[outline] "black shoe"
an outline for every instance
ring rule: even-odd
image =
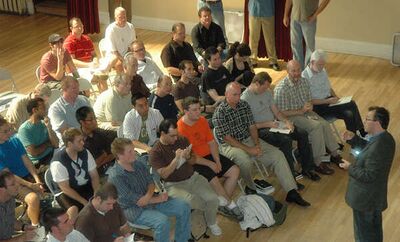
[[[288,203],[292,203],[293,202],[299,205],[299,206],[306,207],[310,206],[311,204],[303,199],[300,195],[296,190],[290,190],[287,195],[286,200]]]
[[[299,191],[300,191],[304,189],[305,187],[303,184],[296,182],[298,192]]]
[[[311,170],[307,171],[304,171],[302,172],[303,176],[308,178],[309,179],[313,181],[318,181],[322,178],[320,176],[313,171]]]
[[[330,162],[334,163],[335,164],[339,167],[340,167],[339,164],[342,163],[343,163],[342,158],[339,154],[338,156],[331,156],[330,158]]]
[[[332,175],[334,172],[334,170],[328,167],[326,164],[322,163],[321,162],[320,166],[316,167],[315,170],[317,172],[324,175]]]
[[[252,189],[247,186],[245,188],[245,193],[246,195],[257,194],[257,191]]]
[[[276,63],[275,64],[271,64],[269,65],[270,67],[271,68],[275,70],[276,71],[280,71],[281,70],[280,66]]]
[[[274,227],[275,226],[277,226],[283,224],[284,220],[285,222],[287,211],[287,205],[285,204],[279,204],[281,205],[279,210],[273,212],[273,217],[275,221]],[[278,202],[275,202],[275,206],[276,206]]]

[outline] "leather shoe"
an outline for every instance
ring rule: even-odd
[[[245,188],[245,193],[246,195],[257,194],[257,191],[252,189],[247,186]]]
[[[330,158],[330,162],[334,163],[335,164],[339,167],[340,167],[339,164],[342,163],[343,163],[342,158],[339,154],[338,156],[331,156]]]
[[[322,163],[321,162],[320,166],[316,167],[315,170],[317,172],[324,175],[332,175],[334,172],[334,170],[328,167],[326,164]]]
[[[276,63],[272,64],[269,65],[269,66],[276,71],[280,71],[281,70],[280,66]]]
[[[303,176],[308,178],[309,179],[313,181],[318,181],[322,178],[320,176],[313,171],[309,170],[310,171],[304,171],[302,172]]]
[[[287,195],[286,200],[288,203],[292,203],[293,202],[299,205],[299,206],[306,207],[310,206],[311,204],[303,199],[297,191],[293,190],[290,190]]]

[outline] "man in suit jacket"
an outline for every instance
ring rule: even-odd
[[[356,136],[351,131],[346,131],[343,136],[354,149],[359,151],[354,164],[345,160],[338,165],[349,172],[349,181],[346,196],[346,202],[353,210],[353,217],[355,241],[383,241],[382,216],[382,211],[387,208],[387,190],[388,178],[395,151],[395,142],[391,134],[387,130],[389,122],[389,113],[384,107],[370,107],[364,123],[368,141]]]

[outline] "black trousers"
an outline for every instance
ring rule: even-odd
[[[330,106],[326,104],[320,105],[314,105],[313,110],[314,111],[319,115],[324,118],[329,117],[335,117],[338,119],[343,119],[345,123],[347,129],[353,132],[357,131],[358,130],[362,130],[362,132],[364,128],[361,116],[360,115],[359,110],[355,102],[353,100],[350,102],[345,104],[328,107]]]
[[[382,215],[382,211],[359,211],[353,209],[353,214],[354,236],[356,242],[382,242],[383,240]]]

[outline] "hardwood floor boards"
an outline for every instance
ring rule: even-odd
[[[347,173],[335,167],[335,174],[331,176],[324,176],[320,182],[313,182],[303,179],[299,181],[307,187],[300,194],[313,205],[306,209],[293,205],[289,205],[287,219],[283,225],[253,232],[247,240],[245,232],[240,230],[237,224],[221,216],[217,216],[219,223],[223,230],[223,235],[219,237],[212,237],[207,242],[222,241],[230,242],[235,241],[304,242],[353,241],[352,210],[343,202],[347,183]],[[329,53],[327,69],[334,89],[339,96],[353,95],[362,114],[365,115],[368,107],[372,105],[383,105],[391,111],[391,121],[389,130],[398,142],[400,135],[400,104],[399,100],[400,80],[400,68],[392,66],[388,60],[344,54]],[[17,83],[18,90],[23,93],[29,92],[37,83],[34,71],[38,65],[41,57],[48,49],[47,38],[52,33],[67,34],[67,22],[65,18],[40,14],[29,16],[0,15],[0,67],[9,69]],[[385,241],[399,241],[400,235],[399,217],[400,211],[400,190],[399,153],[397,148],[396,156],[392,169],[389,182],[389,208],[384,213],[384,235]],[[171,38],[169,33],[137,29],[138,37],[144,41],[146,48],[160,67],[162,67],[159,55],[165,43]],[[278,72],[265,68],[268,64],[264,59],[257,71],[268,71],[275,83],[286,75],[284,62],[282,63],[283,71]],[[271,176],[271,182],[277,187],[274,197],[280,201],[284,201],[285,195],[275,178]],[[102,38],[103,34],[90,35],[96,43]],[[344,124],[341,120],[336,123],[340,130],[344,130]],[[8,86],[1,84],[0,91],[11,90]],[[106,26],[102,26],[103,33]],[[348,157],[346,150],[344,157]]]

